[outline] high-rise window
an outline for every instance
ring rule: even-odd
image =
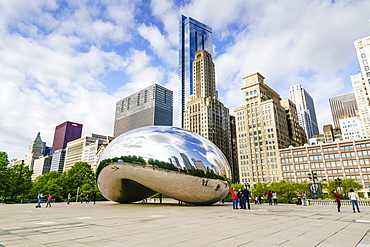
[[[137,98],[137,106],[141,105],[140,104],[140,93],[138,93]]]

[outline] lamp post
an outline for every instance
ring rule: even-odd
[[[337,189],[336,189],[339,194],[343,194],[344,193],[344,189],[345,188],[341,187],[341,183],[342,183],[341,179],[338,177],[338,178],[334,180],[336,185],[337,185]]]
[[[311,172],[313,173],[307,173],[309,179],[310,179],[314,182],[310,184],[309,185],[310,192],[311,194],[311,198],[316,199],[320,198],[322,193],[321,192],[321,184],[315,182],[317,181],[315,181],[317,178],[317,173]]]

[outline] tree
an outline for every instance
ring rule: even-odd
[[[24,197],[28,196],[30,191],[32,187],[32,182],[31,177],[33,173],[33,170],[31,170],[26,166],[23,163],[9,168],[7,174],[9,181],[6,188],[6,193],[13,199],[21,198]]]
[[[338,188],[339,187],[343,187],[344,191],[344,193],[348,193],[350,189],[358,190],[362,188],[362,185],[354,181],[354,179],[342,179],[339,184],[335,181],[329,181],[328,184],[324,187],[328,190],[328,194],[329,198],[334,198],[332,191]]]
[[[8,158],[8,156],[6,152],[0,152],[0,197],[5,197],[6,188],[7,188],[9,182],[8,171],[8,167],[7,167],[9,163]]]
[[[90,185],[92,189],[93,187],[94,189],[95,181],[95,174],[92,169],[90,165],[86,162],[78,162],[73,165],[71,169],[63,173],[61,177],[62,193],[62,197],[67,197],[68,193],[75,194],[73,193],[77,191],[77,187],[78,188],[82,189],[82,186],[85,185],[84,188],[86,188],[86,184]]]
[[[265,183],[257,182],[259,183],[255,184],[252,190],[252,194],[253,196],[257,196],[259,195],[264,196],[269,190],[266,184]]]
[[[61,174],[55,171],[51,171],[51,172],[45,174],[45,175],[37,177],[33,182],[32,193],[35,196],[41,192],[45,194],[45,195],[52,194],[54,199],[59,200],[63,199],[62,193],[62,189]]]

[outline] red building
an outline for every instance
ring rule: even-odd
[[[81,138],[83,125],[81,124],[67,121],[63,123],[57,126],[56,126],[53,143],[52,150],[52,154],[56,151],[61,149],[65,149],[68,142]]]

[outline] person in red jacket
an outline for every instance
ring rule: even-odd
[[[47,202],[46,207],[51,207],[52,194],[49,194],[48,198],[47,196]]]
[[[338,194],[336,190],[333,190],[333,194],[335,197],[337,204],[337,209],[340,214],[341,212],[341,197],[343,196],[342,194]]]
[[[233,209],[238,209],[238,198],[237,193],[233,187],[231,191],[231,196],[233,207]]]

